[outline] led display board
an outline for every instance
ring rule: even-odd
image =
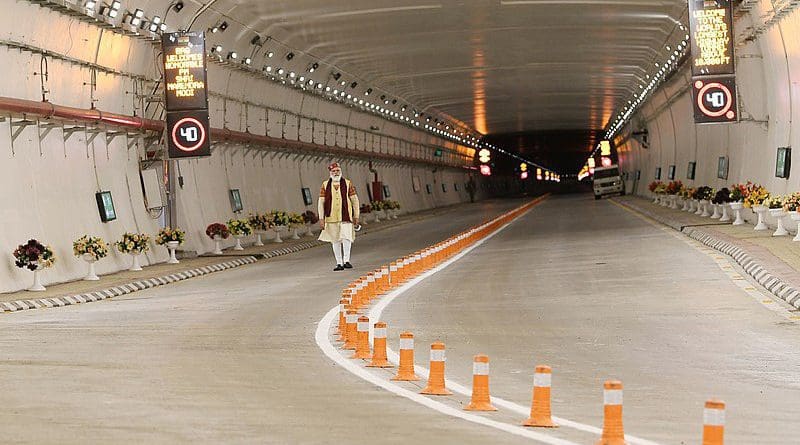
[[[734,74],[734,57],[732,7],[731,0],[689,0],[689,13],[691,38],[692,72],[694,76],[707,75]]]
[[[738,110],[735,77],[731,76],[713,76],[711,77],[701,77],[693,79],[693,97],[694,117],[696,123],[725,123],[738,121]]]
[[[103,191],[95,193],[95,195],[102,223],[103,222],[107,222],[115,220],[117,218],[113,201],[112,196],[110,191]]]
[[[187,32],[185,33],[170,33],[162,35],[162,43],[164,70],[164,79],[166,102],[167,111],[178,111],[208,109],[206,64],[205,49],[205,40],[203,32]]]
[[[167,139],[169,158],[182,158],[204,156],[210,156],[210,134],[208,114],[207,110],[199,110],[197,111],[188,111],[167,113]]]
[[[783,178],[789,178],[789,176],[791,165],[791,147],[779,147],[777,151],[776,168],[776,177]]]

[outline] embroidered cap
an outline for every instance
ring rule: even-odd
[[[339,168],[339,169],[341,168],[339,163],[335,162],[333,162],[328,166],[328,170],[331,171],[334,169]]]

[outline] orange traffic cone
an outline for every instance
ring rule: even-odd
[[[374,324],[373,337],[373,354],[371,363],[366,366],[371,367],[389,368],[394,367],[387,359],[386,343],[387,333],[387,323],[379,321]]]
[[[359,315],[355,309],[347,309],[346,319],[345,342],[341,349],[350,350],[356,350],[357,332],[357,322]]]
[[[355,353],[351,358],[362,359],[370,359],[371,357],[369,342],[369,318],[365,316],[360,316],[357,320],[357,337]]]
[[[464,408],[465,410],[478,411],[497,411],[497,408],[492,405],[490,401],[489,380],[489,357],[485,355],[475,355],[473,365],[473,388],[471,401],[469,405]]]
[[[451,395],[452,393],[445,388],[445,344],[441,342],[435,342],[431,345],[430,358],[430,367],[428,383],[426,387],[419,393],[434,395]]]
[[[338,340],[340,341],[344,338],[346,327],[346,314],[347,306],[350,300],[346,298],[339,299],[339,317],[337,329]]]
[[[706,401],[703,415],[704,421],[703,436],[702,445],[723,445],[725,418],[725,403],[719,400],[713,399]]]
[[[601,439],[595,445],[626,445],[624,438],[624,433],[622,417],[623,397],[623,390],[622,382],[614,380],[609,380],[604,383],[604,421]]]
[[[552,371],[549,366],[540,365],[535,367],[534,384],[531,410],[529,419],[523,422],[523,426],[556,428],[558,426],[552,421],[551,414],[551,383]]]
[[[400,343],[399,352],[400,360],[397,375],[390,380],[398,381],[416,381],[420,379],[415,375],[414,364],[414,337],[412,333],[408,332],[404,332],[400,334]]]
[[[397,262],[391,262],[389,267],[390,273],[390,277],[389,279],[391,288],[395,288],[397,287],[399,283],[398,276],[398,266]]]

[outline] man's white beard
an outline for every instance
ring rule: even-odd
[[[333,181],[337,181],[337,182],[341,180],[341,175],[330,175],[330,177]]]

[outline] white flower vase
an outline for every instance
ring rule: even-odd
[[[753,211],[757,214],[758,218],[758,222],[753,230],[757,231],[761,231],[766,230],[769,228],[763,219],[765,215],[769,209],[765,206],[761,205],[756,205],[758,206],[753,206]]]
[[[211,252],[215,255],[222,255],[223,253],[222,249],[221,248],[221,240],[219,236],[215,235],[213,239],[215,244],[215,249]]]
[[[686,198],[682,199],[682,206],[680,210],[684,211],[688,211],[689,207],[689,202]]]
[[[308,223],[306,223],[305,228],[306,229],[302,236],[313,236],[313,228],[312,224]]]
[[[37,267],[33,272],[34,281],[31,287],[28,288],[27,291],[39,292],[47,290],[42,284],[39,273],[42,269],[41,265]]]
[[[276,243],[283,243],[283,241],[281,238],[280,233],[286,230],[286,226],[276,226],[272,228],[276,235],[274,240],[272,240]]]
[[[793,241],[800,241],[800,213],[796,211],[791,211],[793,212],[789,212],[789,213],[791,220],[797,223],[797,231],[796,235],[793,239]]]
[[[677,200],[677,196],[673,195],[670,195],[670,204],[669,208],[672,209],[677,209],[678,207]]]
[[[235,245],[232,250],[240,251],[244,250],[243,246],[241,244],[241,239],[246,235],[240,234],[238,235],[234,235],[235,241]]]
[[[780,236],[784,236],[788,235],[788,231],[785,228],[783,224],[783,220],[786,216],[786,212],[781,208],[775,209],[769,209],[770,215],[777,220],[777,228],[773,234],[774,237]]]
[[[396,209],[394,209],[390,212],[392,212],[392,216],[391,214],[392,219],[396,219],[398,218],[397,213],[398,213]]]
[[[257,231],[255,232],[256,238],[255,242],[253,245],[258,247],[263,246],[265,245],[262,240],[262,237],[263,231]]]
[[[701,217],[708,217],[712,214],[709,213],[708,205],[709,207],[709,201],[707,200],[701,200],[700,202],[702,210],[700,214]]]
[[[132,252],[128,253],[132,256],[132,264],[130,268],[129,267],[129,271],[139,271],[143,270],[140,264],[140,262],[139,258],[140,252]]]
[[[720,206],[717,204],[712,204],[714,203],[710,204],[713,206],[713,213],[711,216],[712,219],[717,219],[721,218],[722,214],[720,210]]]
[[[373,211],[374,217],[374,222],[376,223],[380,222],[380,218],[379,211]]]
[[[177,264],[180,262],[179,261],[176,257],[175,252],[179,245],[179,241],[169,241],[165,243],[165,245],[169,252],[170,256],[170,257],[167,262],[169,264]]]
[[[298,230],[297,226],[294,226],[293,228],[293,232],[290,238],[291,239],[296,240],[300,239],[300,237],[298,233]]]
[[[695,215],[702,215],[703,211],[704,204],[702,203],[705,201],[701,200],[697,200],[696,206],[696,210],[694,212]]]
[[[86,276],[85,276],[83,280],[90,281],[96,281],[100,280],[99,276],[96,273],[95,268],[95,264],[97,260],[93,255],[87,253],[82,255],[82,259],[88,264],[88,272]]]
[[[722,222],[730,222],[731,220],[730,214],[728,210],[729,208],[729,203],[722,203],[720,206],[722,210],[722,214],[720,218],[721,223]]]
[[[735,215],[735,219],[732,225],[741,225],[746,224],[742,216],[741,211],[743,207],[743,202],[733,202],[729,204],[732,211],[733,210]]]

